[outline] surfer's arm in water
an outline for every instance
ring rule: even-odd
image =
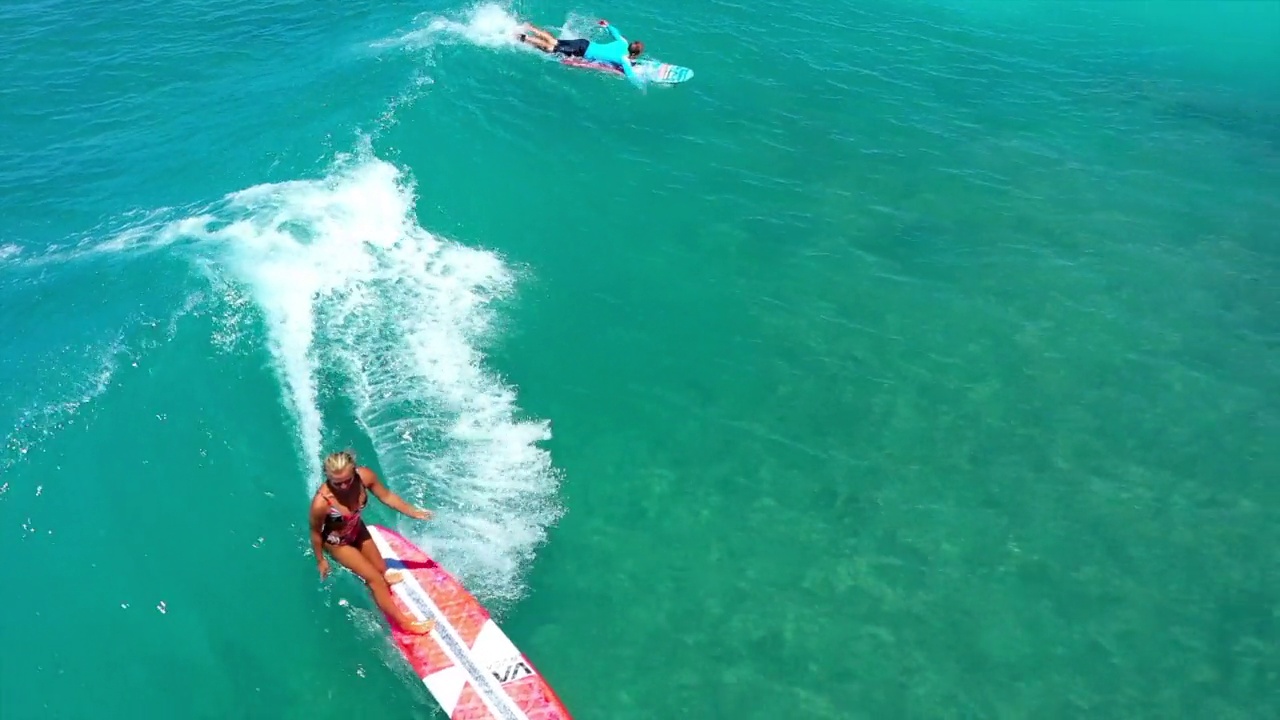
[[[386,505],[409,517],[425,520],[431,517],[430,511],[412,506],[407,503],[383,484],[379,476],[369,468],[361,468],[360,476],[365,483],[367,489]]]
[[[630,82],[637,87],[643,87],[644,81],[634,72],[631,58],[624,54],[622,57],[613,62],[619,66],[623,73]]]
[[[633,69],[631,60],[628,58],[624,58],[621,64],[621,67],[625,76],[635,85],[640,88],[645,82],[637,76]]]
[[[323,546],[322,528],[328,509],[327,503],[318,496],[312,502],[309,513],[309,523],[311,544],[317,560],[318,567],[322,580],[326,577],[330,569],[329,565]]]

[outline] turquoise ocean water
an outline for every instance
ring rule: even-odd
[[[14,0],[0,6],[0,532],[4,545],[0,718],[442,718],[390,644],[363,588],[345,573],[320,583],[303,529],[322,454],[351,446],[400,493],[437,511],[429,524],[371,512],[416,538],[476,591],[580,718],[1276,718],[1280,705],[1280,4],[1267,2],[897,2],[500,4]],[[562,68],[508,42],[518,17],[573,32],[604,16],[660,59],[695,69],[689,85],[639,91],[612,77]]]

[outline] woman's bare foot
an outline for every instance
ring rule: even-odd
[[[399,570],[388,569],[384,574],[384,578],[389,585],[394,585],[404,580],[403,575]]]
[[[434,628],[436,624],[434,620],[428,619],[429,620],[411,621],[407,623],[402,623],[401,628],[408,633],[418,635],[423,635],[428,633]]]

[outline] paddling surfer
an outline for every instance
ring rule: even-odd
[[[523,32],[517,36],[519,40],[544,52],[569,57],[579,57],[589,61],[612,65],[622,71],[627,78],[637,85],[642,85],[643,81],[635,73],[632,66],[644,51],[644,44],[639,41],[630,41],[604,19],[597,23],[611,35],[611,42],[597,42],[586,39],[559,40],[548,32],[531,24],[526,24]]]

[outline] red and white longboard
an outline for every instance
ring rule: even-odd
[[[395,532],[379,525],[367,526],[389,569],[402,570],[405,579],[391,587],[400,607],[416,618],[436,620],[436,626],[427,636],[404,633],[392,622],[393,639],[432,695],[452,720],[571,720],[571,716],[531,662],[514,645],[477,600],[460,583],[418,547]]]

